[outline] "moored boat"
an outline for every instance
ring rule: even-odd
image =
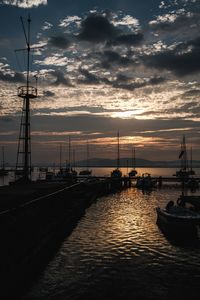
[[[136,187],[140,189],[150,189],[156,186],[157,182],[156,180],[152,179],[151,175],[149,173],[145,173],[141,175],[143,176],[137,178]]]
[[[178,232],[182,235],[189,231],[197,231],[198,226],[200,226],[200,196],[192,196],[184,195],[184,190],[182,194],[178,199],[176,204],[172,201],[168,202],[165,208],[156,207],[157,217],[157,224],[166,230],[174,233]]]
[[[167,229],[170,229],[175,231],[178,230],[190,230],[196,228],[197,225],[200,225],[200,214],[196,212],[191,210],[177,205],[178,206],[175,206],[170,209],[163,209],[159,207],[156,208],[157,216],[157,221],[158,223],[162,223],[163,226],[167,226]]]
[[[177,171],[176,172],[174,176],[175,176],[181,179],[182,180],[187,181],[190,177],[191,175],[195,175],[195,171],[193,170],[192,163],[192,147],[191,150],[190,167],[189,167],[187,151],[185,135],[183,135],[183,138],[181,143],[181,147],[179,155],[180,163],[181,165],[179,170]]]
[[[138,173],[136,169],[135,168],[135,149],[136,148],[132,149],[132,169],[129,173],[129,177],[135,177],[137,174]]]
[[[122,173],[120,169],[118,168],[114,169],[111,173],[111,177],[114,178],[121,178],[122,177]]]

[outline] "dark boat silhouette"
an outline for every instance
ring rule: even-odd
[[[151,176],[149,173],[143,173],[142,176],[137,178],[136,186],[138,189],[142,189],[146,190],[147,189],[151,189],[156,186],[157,182],[154,178],[153,180]]]
[[[192,147],[191,150],[191,156],[190,161],[190,165],[189,167],[188,158],[185,135],[183,135],[183,139],[182,139],[180,152],[179,156],[180,162],[181,163],[180,170],[176,171],[176,172],[175,176],[181,180],[179,181],[184,181],[185,185],[186,186],[191,189],[197,189],[199,186],[199,181],[194,177],[195,173],[192,166]]]
[[[156,207],[157,217],[157,223],[163,228],[169,232],[176,233],[181,233],[181,235],[186,236],[188,232],[193,232],[197,233],[197,229],[200,225],[200,196],[187,195],[187,189],[186,191],[184,180],[182,182],[182,194],[180,195],[175,204],[172,200],[168,202],[165,208]]]

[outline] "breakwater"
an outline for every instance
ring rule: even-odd
[[[80,218],[84,215],[85,210],[99,197],[116,191],[125,188],[129,187],[129,180],[125,178],[120,180],[109,179],[103,180],[90,180],[86,182],[76,183],[70,186],[64,183],[50,183],[30,184],[23,186],[17,186],[7,187],[0,190],[1,201],[0,224],[1,241],[0,254],[0,262],[1,266],[0,270],[1,282],[1,289],[0,294],[3,299],[8,299],[14,294],[16,299],[25,290],[33,278],[43,269],[50,259],[55,253],[64,237],[70,234]],[[49,189],[50,193],[46,193]]]

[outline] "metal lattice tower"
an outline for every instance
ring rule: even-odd
[[[21,18],[22,25],[26,41],[26,49],[21,49],[17,51],[26,50],[27,54],[27,68],[26,81],[26,85],[18,88],[18,96],[23,99],[23,105],[21,119],[19,136],[18,145],[17,155],[16,168],[16,175],[20,171],[23,179],[25,182],[31,180],[31,141],[30,118],[30,99],[37,98],[37,88],[30,85],[30,53],[31,49],[30,44],[30,24],[31,20],[29,15],[27,22],[28,22],[28,26],[27,35],[24,25],[22,17]]]

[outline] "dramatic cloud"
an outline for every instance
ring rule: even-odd
[[[166,81],[166,79],[162,77],[154,77],[144,80],[137,81],[129,83],[121,83],[121,77],[118,77],[116,81],[112,82],[113,87],[117,88],[126,89],[132,91],[136,89],[142,88],[142,87],[154,85],[161,84]]]
[[[52,36],[54,37],[50,37],[48,41],[48,44],[51,46],[62,49],[66,49],[69,45],[70,44],[68,39],[63,36]]]
[[[31,127],[33,134],[33,154],[37,150],[35,162],[43,156],[44,161],[53,161],[59,154],[54,153],[60,143],[67,143],[65,135],[74,134],[77,152],[84,147],[86,138],[92,144],[95,156],[102,155],[113,157],[113,145],[116,146],[116,132],[120,127],[122,149],[126,149],[135,142],[145,157],[158,159],[157,153],[165,159],[173,159],[172,149],[178,148],[181,135],[186,132],[192,139],[195,148],[199,149],[200,115],[200,38],[199,34],[200,18],[197,5],[200,1],[188,0],[147,1],[141,0],[133,6],[133,1],[98,1],[100,6],[89,11],[91,2],[78,0],[70,3],[66,1],[49,1],[46,6],[33,7],[41,4],[47,4],[47,1],[25,1],[0,1],[17,7],[2,4],[0,21],[2,30],[0,40],[0,111],[1,143],[6,145],[4,140],[17,145],[18,129],[23,101],[17,95],[17,88],[25,80],[26,58],[23,51],[17,52],[17,62],[14,54],[13,49],[24,48],[25,44],[24,37],[17,20],[19,13],[27,15],[27,11],[18,7],[29,3],[33,8],[29,10],[33,18],[31,25],[31,45],[38,48],[30,53],[30,66],[31,84],[35,85],[34,75],[38,73],[38,98],[31,101]],[[2,118],[12,116],[12,122],[7,122]],[[124,12],[118,8],[124,7]],[[197,150],[195,156],[200,155]],[[6,23],[8,16],[10,21]],[[126,154],[122,150],[122,156]]]
[[[94,75],[87,70],[83,69],[80,69],[80,75],[81,73],[84,77],[84,79],[80,79],[79,82],[80,83],[91,84],[95,84],[99,83],[99,78],[98,80],[97,76]]]
[[[63,72],[59,70],[57,70],[51,73],[51,75],[57,79],[53,82],[53,85],[62,85],[71,86],[71,84],[68,78],[65,77]]]
[[[185,43],[182,43],[176,46],[172,49],[167,49],[155,54],[143,56],[143,61],[146,66],[152,67],[160,69],[164,69],[169,70],[173,72],[178,76],[182,76],[198,72],[200,72],[200,59],[199,61],[200,53],[200,38],[196,38],[196,39],[189,41]]]
[[[131,64],[133,64],[133,60],[128,57],[125,55],[121,56],[118,52],[110,50],[106,50],[101,54],[102,66],[102,67],[107,69],[111,67],[115,64],[117,64],[123,66],[127,66]]]
[[[43,95],[46,97],[51,97],[56,96],[54,95],[56,94],[51,91],[50,91],[46,90],[48,91],[43,91]]]
[[[101,15],[94,14],[90,14],[82,23],[81,33],[78,35],[79,39],[92,42],[100,42],[109,41],[113,39],[113,38],[117,36],[118,32],[117,28],[112,24],[111,24],[107,18]]]
[[[28,0],[1,0],[0,3],[1,4],[16,6],[21,8],[25,8],[38,7],[40,5],[47,5],[48,1],[46,0],[32,0],[26,1]]]
[[[126,45],[132,46],[131,45],[135,46],[133,45],[137,45],[139,44],[143,41],[144,37],[142,33],[138,33],[136,34],[132,34],[120,35],[114,39],[113,44],[115,45],[119,44]]]

